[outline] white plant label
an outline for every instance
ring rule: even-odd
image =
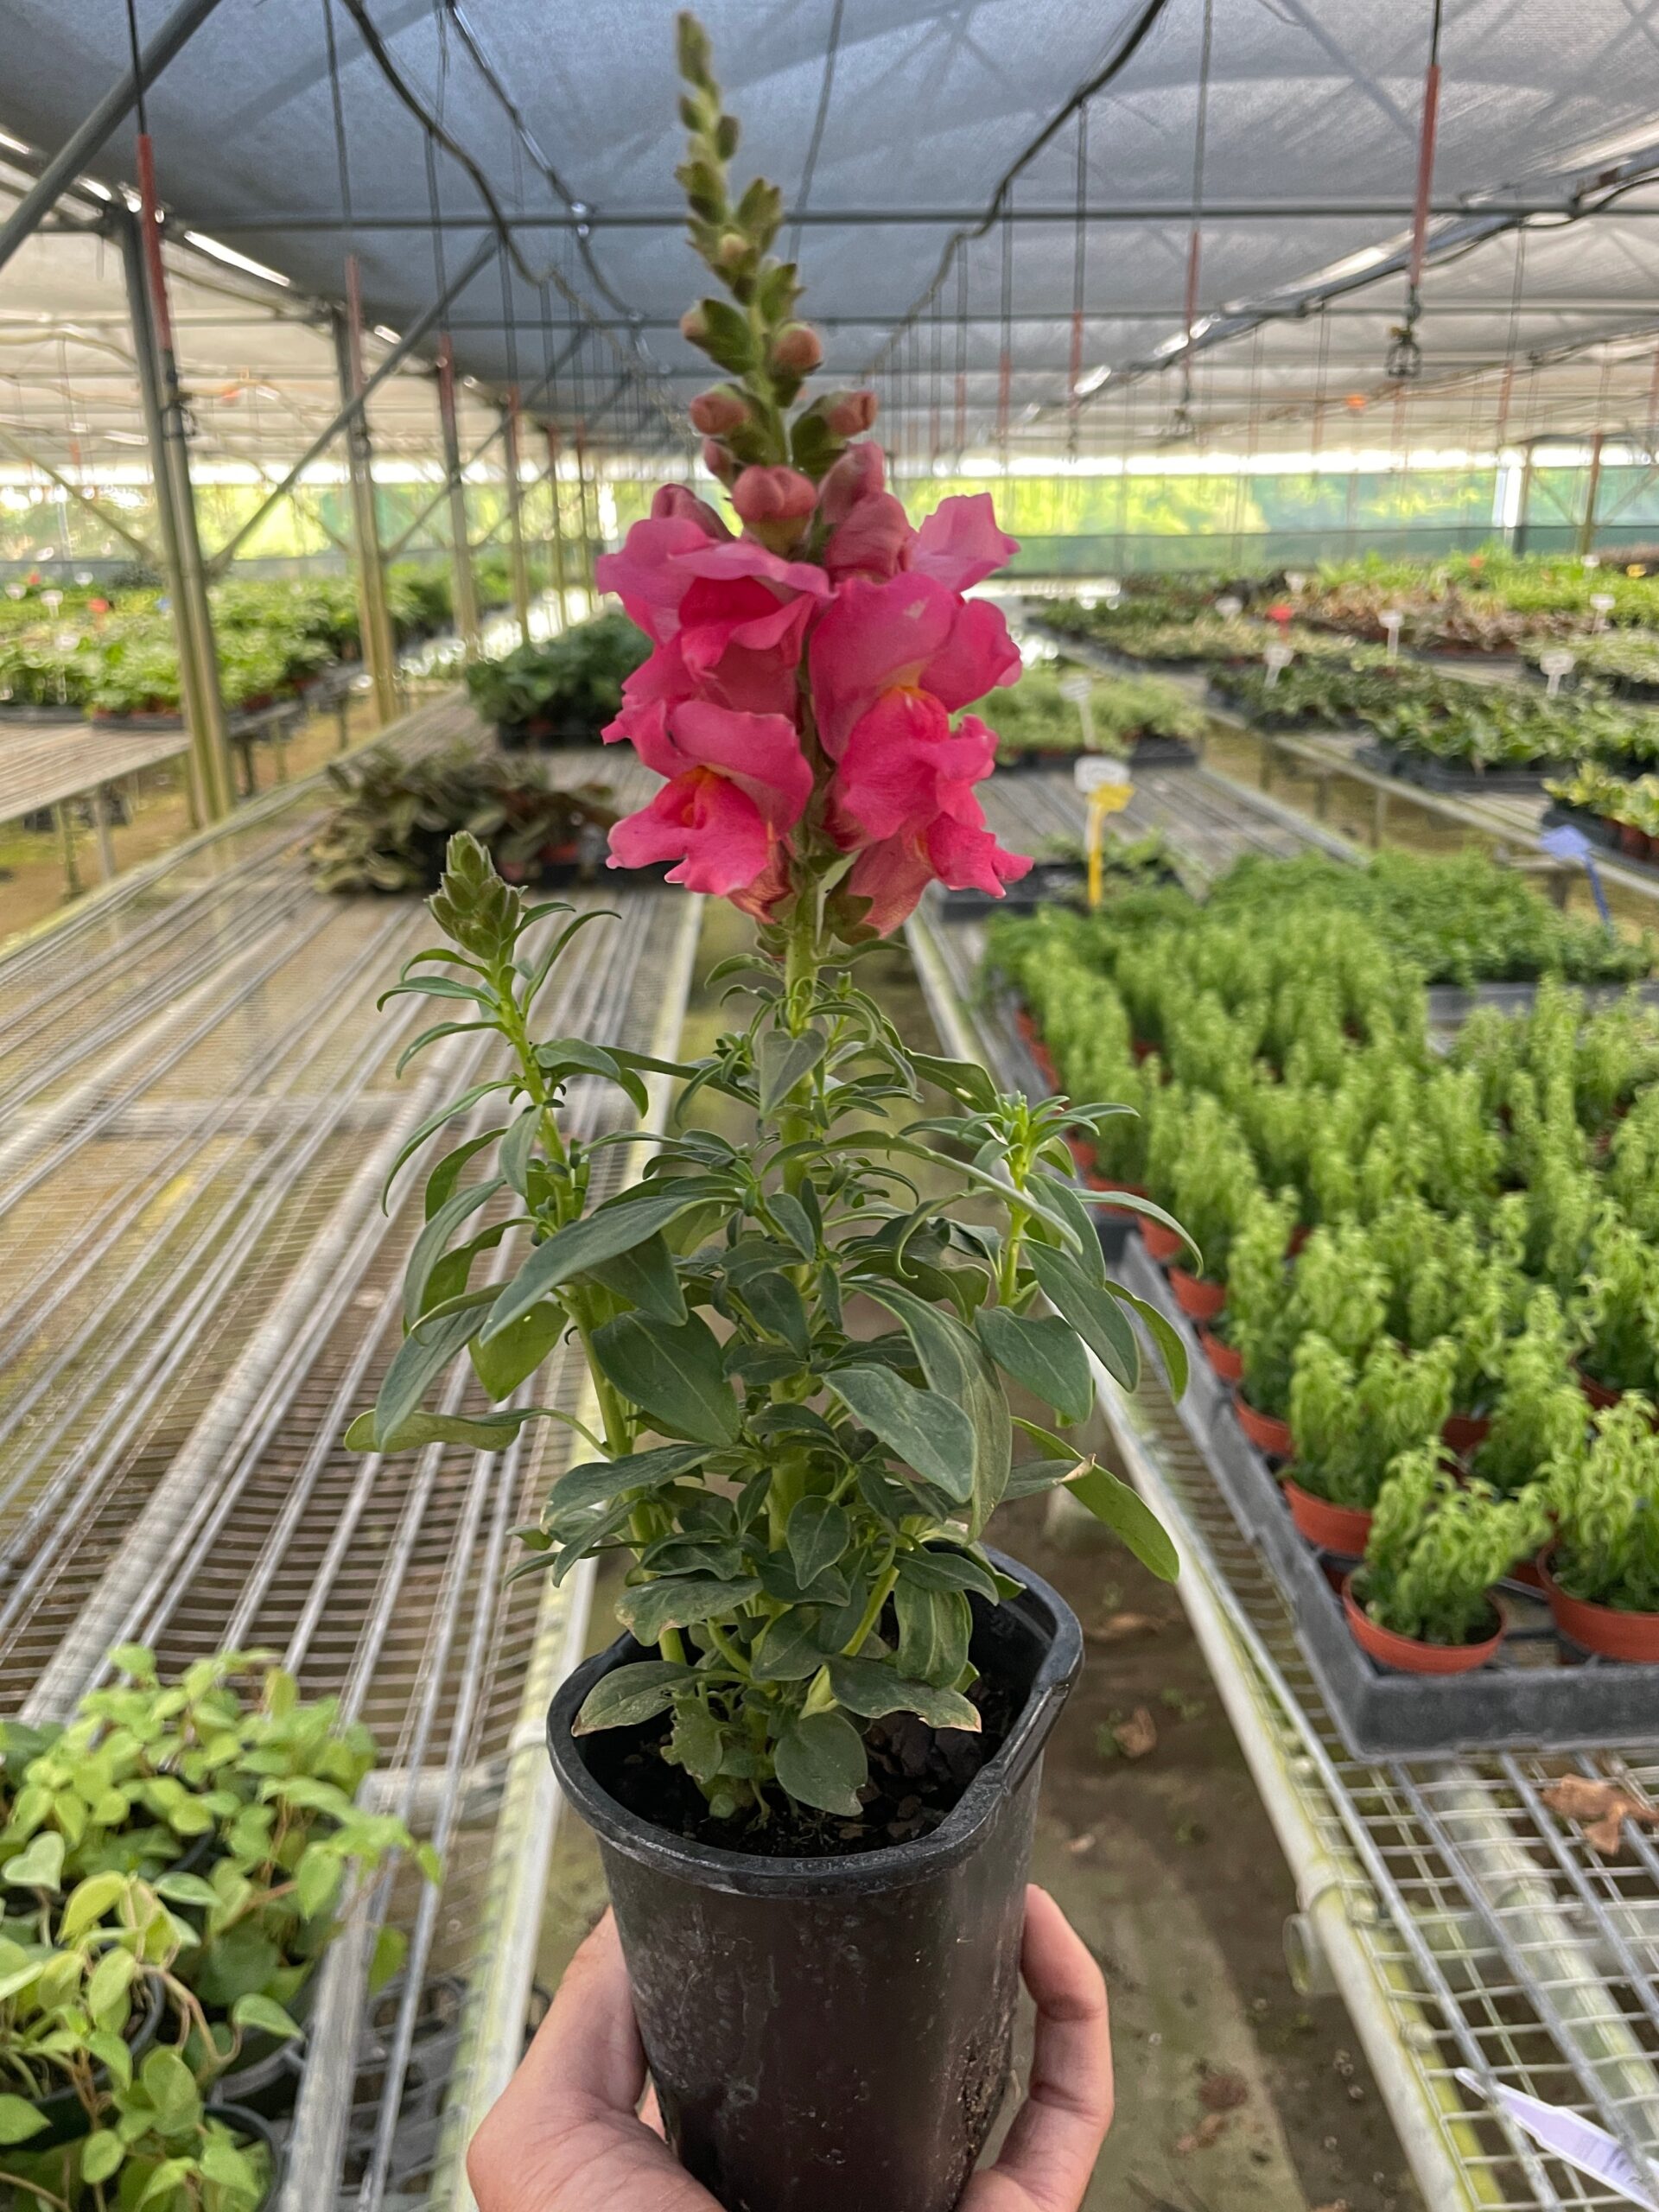
[[[1075,788],[1086,795],[1108,787],[1115,787],[1125,793],[1125,803],[1133,788],[1132,781],[1121,761],[1103,757],[1084,757],[1077,760],[1074,765]]]

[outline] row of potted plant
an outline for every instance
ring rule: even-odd
[[[546,640],[526,640],[500,657],[474,661],[465,671],[471,702],[482,721],[493,725],[501,745],[509,747],[595,743],[622,707],[622,684],[644,659],[646,648],[637,628],[623,616],[611,613],[576,625]]]
[[[1399,1454],[1419,1446],[1468,1454],[1467,1474],[1507,1500],[1590,1446],[1591,1406],[1658,1386],[1659,1206],[1649,1193],[1659,1151],[1659,1027],[1644,1010],[1624,1007],[1588,1017],[1573,994],[1546,983],[1529,1018],[1478,1012],[1446,1061],[1429,1048],[1417,973],[1352,912],[1287,901],[1268,933],[1225,907],[1176,914],[1166,893],[1090,921],[1054,914],[998,926],[992,958],[1022,995],[1063,1089],[1131,1099],[1139,1116],[1103,1125],[1088,1165],[1102,1182],[1137,1185],[1181,1217],[1205,1255],[1196,1274],[1154,1224],[1146,1240],[1236,1398],[1240,1419],[1255,1445],[1293,1470],[1287,1501],[1309,1534],[1353,1556]],[[1580,1580],[1573,1595],[1627,1611],[1641,1593]]]
[[[222,1653],[164,1680],[149,1651],[130,1645],[110,1655],[115,1681],[87,1695],[67,1727],[0,1724],[0,2178],[21,2211],[86,2212],[153,2205],[161,2212],[254,2212],[273,2195],[275,2140],[268,2124],[290,2107],[299,2073],[288,2056],[302,2037],[320,1962],[365,1885],[399,1853],[435,1877],[436,1861],[396,1819],[363,1808],[360,1796],[376,1757],[366,1731],[341,1724],[333,1700],[302,1701],[292,1678],[252,1655]],[[401,1937],[388,1929],[377,1940],[371,1976],[378,1986],[401,1962]]]
[[[1596,841],[1638,862],[1650,865],[1659,859],[1659,775],[1648,775],[1625,779],[1612,773],[1596,762],[1582,762],[1571,776],[1547,779],[1545,788],[1552,802],[1550,819],[1581,828]]]
[[[1039,663],[1027,668],[1018,683],[995,701],[988,714],[988,725],[996,731],[998,766],[1004,767],[1026,762],[1066,761],[1089,751],[1128,761],[1148,763],[1155,758],[1192,757],[1208,730],[1208,717],[1176,684],[1151,676],[1096,677],[1063,664]],[[1087,728],[1079,703],[1062,694],[1061,685],[1069,680],[1089,683]]]

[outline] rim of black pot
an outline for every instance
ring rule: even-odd
[[[1017,1789],[1037,1756],[1083,1662],[1082,1627],[1068,1602],[1045,1580],[1010,1557],[986,1546],[984,1554],[1001,1573],[1023,1584],[1019,1596],[1002,1601],[1005,1610],[1027,1613],[1049,1641],[1020,1713],[995,1756],[988,1761],[939,1826],[925,1837],[852,1853],[774,1858],[699,1843],[632,1814],[598,1783],[588,1769],[572,1730],[575,1715],[615,1646],[590,1658],[565,1679],[550,1706],[546,1727],[550,1753],[562,1791],[601,1840],[632,1858],[704,1887],[755,1897],[819,1895],[843,1891],[868,1893],[908,1885],[943,1872],[969,1854],[1002,1803]]]

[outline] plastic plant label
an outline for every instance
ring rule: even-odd
[[[1611,2134],[1573,2112],[1498,2084],[1490,2088],[1471,2069],[1459,2069],[1455,2077],[1464,2086],[1497,2107],[1546,2152],[1585,2172],[1646,2212],[1659,2212],[1659,2182],[1643,2175],[1627,2152]]]
[[[1084,757],[1074,763],[1074,778],[1076,788],[1084,794],[1090,795],[1110,788],[1122,793],[1122,804],[1126,805],[1133,790],[1133,783],[1126,773],[1122,762],[1110,759]]]
[[[1224,620],[1236,619],[1243,612],[1243,601],[1235,595],[1227,594],[1217,598],[1214,603],[1214,610],[1217,615]]]
[[[1092,690],[1092,679],[1085,676],[1074,676],[1061,680],[1058,688],[1060,695],[1068,703],[1080,707],[1090,702]]]

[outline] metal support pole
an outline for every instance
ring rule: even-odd
[[[346,428],[346,448],[363,654],[372,687],[378,721],[384,728],[396,718],[395,650],[388,609],[372,479],[372,448],[365,414],[359,408]],[[344,314],[336,309],[331,317],[341,403],[361,397],[364,378],[356,257],[347,257],[347,307]]]
[[[219,0],[185,0],[140,54],[137,73],[129,72],[113,86],[79,128],[48,165],[0,229],[0,269],[38,227],[65,189],[73,182],[135,107],[141,92],[159,75],[217,6]]]
[[[596,595],[594,543],[598,516],[596,487],[595,491],[594,523],[590,525],[588,504],[588,476],[585,436],[579,429],[575,442],[576,476],[582,544],[581,569],[591,613]]]
[[[510,528],[510,560],[514,609],[522,644],[529,644],[531,588],[523,525],[523,499],[520,476],[519,410],[518,386],[512,387],[507,404],[502,411],[503,442],[507,509]]]
[[[1517,556],[1525,551],[1529,524],[1529,515],[1535,460],[1535,448],[1529,442],[1524,448],[1516,519],[1511,538],[1512,549]]]
[[[165,574],[179,659],[184,711],[190,733],[192,811],[200,824],[218,821],[231,813],[232,798],[226,721],[185,437],[182,400],[167,319],[164,272],[161,269],[160,237],[153,215],[121,211],[118,215],[139,387],[149,446]]]
[[[551,524],[550,534],[550,550],[554,585],[558,607],[558,626],[562,631],[567,620],[566,589],[567,584],[564,535],[562,512],[558,432],[550,425],[545,431],[548,449]]]
[[[90,794],[90,804],[97,843],[101,880],[106,884],[113,880],[118,871],[112,840],[108,791],[106,785],[94,785]]]
[[[469,657],[478,651],[480,633],[478,604],[473,569],[464,475],[462,468],[456,413],[453,359],[447,337],[441,344],[438,365],[438,394],[446,474],[448,486],[452,560],[452,584],[456,628]]]
[[[1581,556],[1593,550],[1597,511],[1602,470],[1604,434],[1598,429],[1592,436],[1588,481],[1584,514],[1578,531],[1577,550]]]

